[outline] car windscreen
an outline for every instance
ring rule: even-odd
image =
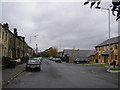
[[[34,63],[38,62],[38,60],[32,59],[33,60],[28,60],[29,63]]]

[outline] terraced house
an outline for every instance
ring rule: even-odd
[[[120,48],[120,44],[118,43],[120,43],[119,38],[120,40],[120,36],[116,36],[118,37],[109,38],[111,39],[106,40],[98,45],[96,46],[95,47],[97,54],[96,52],[96,56],[95,54],[94,57],[93,61],[96,62],[104,63],[108,63],[109,60],[111,64],[113,61],[114,60],[115,60],[117,65],[120,65],[119,61],[120,63],[120,57],[119,59],[120,55],[118,53],[118,49]]]
[[[2,53],[2,27],[0,22],[0,56],[3,56],[1,55]]]
[[[0,24],[0,40],[1,52],[0,56],[1,55],[5,57],[10,57],[12,59],[21,58],[29,56],[33,56],[34,50],[29,46],[28,45],[25,41],[25,37],[19,36],[18,35],[17,29],[15,27],[13,31],[15,32],[11,32],[9,29],[9,26],[6,22],[5,24],[1,25],[3,24]]]
[[[8,37],[8,30],[6,28],[8,27],[3,28],[1,23],[0,26],[1,27],[0,30],[1,36],[0,34],[1,37],[0,42],[1,48],[1,52],[2,54],[0,55],[7,57],[8,55],[8,40],[9,42]]]

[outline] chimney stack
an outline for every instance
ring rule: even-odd
[[[14,33],[17,37],[17,30],[18,29],[14,28]]]
[[[9,26],[7,22],[2,25],[6,28],[5,29],[9,30]]]
[[[21,37],[23,38],[23,41],[25,41],[25,37]]]

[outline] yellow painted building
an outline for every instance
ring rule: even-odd
[[[110,63],[108,62],[112,63],[113,61],[114,60],[115,60],[117,65],[118,65],[118,55],[119,57],[118,52],[118,48],[119,46],[118,41],[118,37],[113,37],[115,38],[111,38],[96,46],[95,47],[97,53],[96,54],[94,57],[94,61],[93,59],[94,62],[105,63]]]
[[[120,67],[120,43],[119,41],[118,48],[118,64]],[[120,37],[119,40],[120,42]]]

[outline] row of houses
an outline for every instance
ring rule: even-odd
[[[10,57],[12,59],[27,57],[32,57],[34,52],[34,51],[25,41],[25,37],[19,36],[16,28],[14,28],[13,32],[9,30],[9,26],[8,23],[1,24],[0,22],[0,56],[5,57]]]
[[[98,45],[95,46],[95,50],[88,50],[72,49],[64,49],[63,52],[63,56],[67,55],[68,57],[69,55],[69,61],[67,62],[73,63],[75,59],[79,58],[80,59],[87,59],[91,61],[91,62],[102,63],[108,63],[110,60],[110,63],[114,62],[112,61],[115,60],[117,65],[120,65],[120,36],[116,36],[118,37],[111,38],[107,40],[106,40]]]

